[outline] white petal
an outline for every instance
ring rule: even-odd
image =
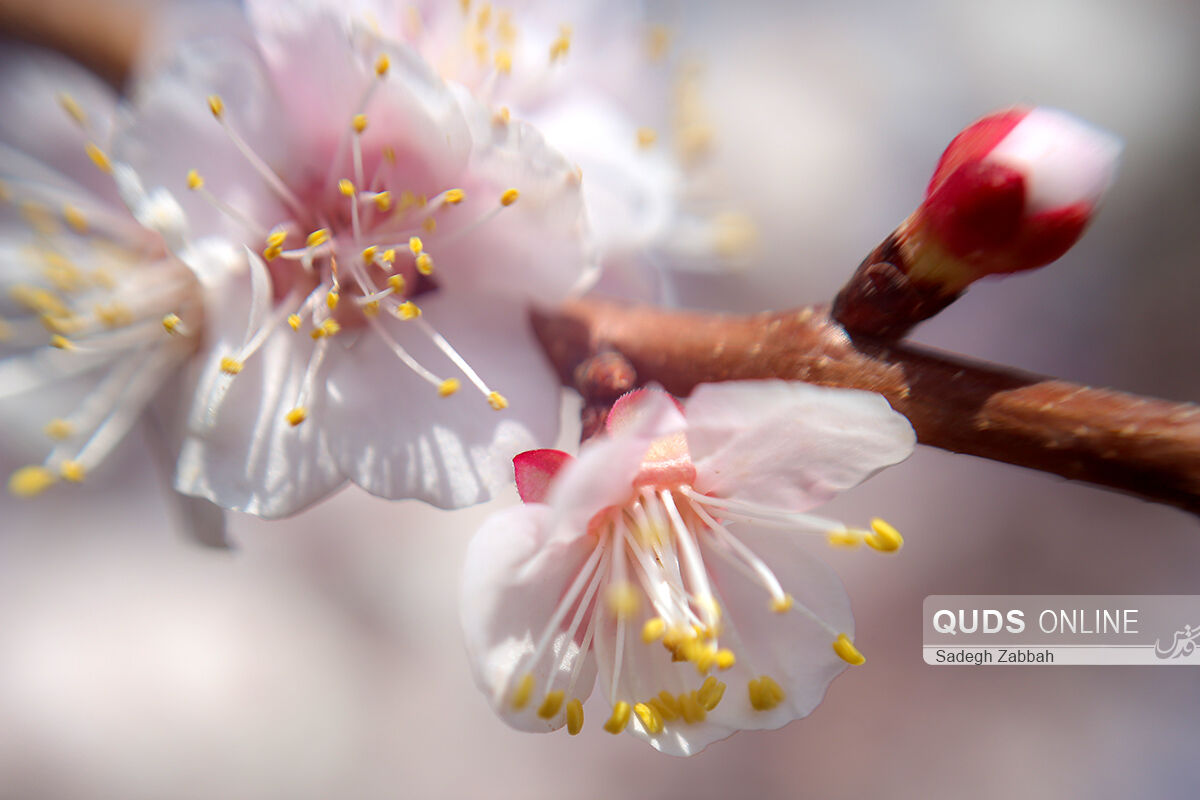
[[[518,452],[552,444],[557,433],[560,386],[529,329],[524,309],[480,294],[439,292],[417,297],[425,319],[439,331],[492,388],[508,398],[509,407],[497,412],[413,323],[390,319],[384,323],[398,342],[419,362],[443,378],[458,377],[462,385],[457,393],[443,399],[434,387],[403,365],[375,332],[365,330],[351,348],[337,354],[328,382],[329,443],[345,475],[370,492],[388,498],[414,497],[444,508],[457,508],[486,500],[497,487],[512,484],[511,458]]]
[[[835,631],[853,639],[854,625],[848,597],[838,577],[819,559],[811,555],[784,531],[746,527],[735,528],[734,533],[773,570],[785,593],[792,595],[796,604],[786,613],[775,613],[769,609],[769,595],[715,553],[710,544],[702,544],[702,552],[724,607],[726,621],[737,634],[723,637],[721,644],[734,650],[737,660],[734,668],[716,675],[728,685],[721,704],[709,715],[714,726],[730,729],[774,729],[809,714],[821,701],[830,682],[847,666],[831,648],[836,637],[800,609],[805,607]],[[754,711],[749,702],[748,681],[763,675],[771,676],[783,689],[786,697],[778,707],[767,711]]]
[[[698,472],[695,487],[701,492],[798,511],[806,510],[853,486],[880,469],[906,459],[912,450],[916,439],[909,421],[892,409],[881,395],[862,391],[819,387],[797,382],[770,380],[701,385],[685,403],[688,444]]]
[[[595,662],[588,654],[577,653],[586,618],[573,640],[567,640],[564,628],[570,624],[570,613],[543,657],[533,666],[536,682],[533,696],[525,709],[513,709],[510,696],[529,667],[522,662],[533,651],[561,600],[595,549],[594,541],[586,538],[568,542],[550,539],[550,511],[546,506],[536,504],[506,509],[490,517],[470,542],[465,558],[460,604],[468,658],[476,682],[492,702],[494,709],[507,723],[520,730],[546,732],[564,725],[565,707],[547,721],[535,713],[546,692],[552,688],[566,689],[576,658],[585,658],[570,698],[587,699],[595,680]]]
[[[313,422],[324,411],[317,397],[307,422],[293,428],[286,420],[286,412],[296,404],[313,346],[310,337],[299,335],[285,326],[274,332],[258,352],[245,361],[242,372],[229,380],[229,387],[218,408],[211,408],[212,386],[227,379],[220,370],[220,359],[234,355],[242,345],[248,317],[250,278],[244,273],[207,286],[214,299],[207,303],[208,357],[193,367],[189,385],[193,387],[191,411],[180,449],[175,484],[178,491],[210,500],[223,508],[274,518],[293,514],[337,489],[344,480],[330,451],[325,429]]]

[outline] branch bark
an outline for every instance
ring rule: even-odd
[[[553,312],[534,313],[534,329],[566,385],[575,385],[575,369],[587,359],[614,350],[634,366],[639,383],[658,382],[675,395],[686,396],[700,382],[778,378],[878,392],[911,421],[922,444],[1022,466],[1103,486],[1200,514],[1200,408],[1104,389],[1096,389],[945,354],[916,345],[847,334],[823,306],[745,316],[669,312],[582,299]]]

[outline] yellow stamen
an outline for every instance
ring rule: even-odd
[[[313,339],[316,340],[326,337],[333,336],[340,332],[341,328],[339,323],[332,319],[327,319],[322,322],[320,326],[314,329],[310,334]]]
[[[573,736],[578,734],[582,729],[584,718],[582,704],[578,698],[574,698],[567,704],[566,713],[568,733]]]
[[[67,438],[73,434],[73,426],[67,420],[60,418],[56,418],[49,421],[43,429],[45,434],[49,437],[56,440],[62,440]]]
[[[613,615],[621,619],[627,619],[637,612],[639,605],[639,597],[633,586],[628,583],[615,583],[606,588],[605,597],[609,609]]]
[[[181,321],[180,317],[172,312],[163,317],[162,324],[167,333],[174,335],[179,332]]]
[[[629,703],[625,701],[619,701],[613,708],[612,716],[604,723],[604,730],[615,735],[621,733],[628,724],[631,714],[631,708]]]
[[[395,261],[396,253],[394,248],[390,248],[385,250],[380,259],[387,264],[390,265]]]
[[[381,54],[377,59],[375,63],[375,71],[377,76],[382,78],[387,74],[390,64],[390,60],[386,54]]]
[[[240,361],[231,357],[223,357],[220,362],[220,368],[222,372],[231,375],[237,375],[242,371],[244,364]]]
[[[186,180],[188,188],[193,191],[198,190],[204,186],[204,179],[195,169],[191,169],[187,174]]]
[[[563,25],[560,28],[560,35],[552,42],[549,52],[549,58],[552,63],[559,59],[564,58],[570,49],[572,32],[571,26]]]
[[[528,673],[523,676],[513,694],[511,700],[512,707],[517,710],[521,710],[527,706],[532,695],[534,687],[534,677],[532,673]]]
[[[679,695],[679,701],[682,715],[685,721],[690,724],[694,724],[705,721],[706,713],[697,696],[695,691],[688,693]]]
[[[328,241],[329,237],[329,229],[321,228],[311,232],[307,237],[306,242],[306,247],[311,248],[317,247]]]
[[[293,331],[297,331],[301,324],[301,317],[297,314],[290,314],[287,319],[288,324]]]
[[[853,548],[859,546],[864,541],[863,532],[853,529],[847,529],[839,531],[831,531],[828,535],[828,540],[831,545],[837,547]]]
[[[456,393],[459,389],[461,384],[459,380],[455,378],[447,378],[441,382],[438,388],[438,392],[441,397],[448,397]]]
[[[638,146],[644,150],[654,145],[657,140],[657,134],[654,129],[647,127],[642,127],[637,130],[636,136]]]
[[[422,253],[416,257],[415,265],[418,272],[423,275],[431,275],[433,271],[433,258],[427,253]]]
[[[387,278],[387,284],[396,294],[403,294],[406,287],[406,280],[401,274],[393,274]]]
[[[363,306],[363,312],[366,317],[376,317],[380,311],[380,304],[378,300],[372,300],[367,302]]]
[[[281,256],[282,254],[282,247],[278,246],[269,246],[262,251],[263,260],[271,261]]]
[[[550,719],[556,715],[561,707],[566,693],[562,690],[555,690],[548,693],[543,702],[537,711],[537,715],[544,719]]]
[[[93,143],[88,142],[85,147],[86,153],[95,166],[103,172],[108,173],[112,173],[112,166],[108,157],[103,150]]]
[[[85,477],[85,468],[77,461],[69,460],[63,462],[59,468],[61,477],[68,482],[77,483],[81,483]]]
[[[411,320],[421,316],[421,309],[414,303],[410,301],[406,301],[398,306],[395,312],[398,317],[403,320]]]
[[[843,660],[849,664],[856,666],[865,663],[865,658],[861,652],[856,648],[847,635],[843,633],[838,635],[832,646],[836,654]]]
[[[44,491],[57,481],[57,476],[44,466],[36,465],[22,468],[13,473],[8,482],[8,490],[14,495],[20,497],[32,497]]]
[[[654,709],[657,715],[662,719],[669,722],[678,718],[678,714],[667,707],[660,697],[655,697],[646,702],[650,707]]]
[[[720,702],[727,686],[710,675],[704,682],[696,694],[701,706],[707,711],[712,711]]]
[[[409,238],[409,248],[413,255],[416,256],[422,253],[423,249],[423,241],[418,237],[414,236]]]
[[[494,60],[497,71],[503,74],[510,74],[512,69],[512,54],[506,50],[500,50],[496,52]]]
[[[381,191],[376,194],[373,199],[377,209],[381,212],[385,212],[389,210],[391,206],[391,199],[390,192],[386,191]]]
[[[510,405],[506,397],[498,392],[492,391],[487,396],[487,401],[492,409],[498,411],[505,409]]]
[[[461,203],[465,198],[465,194],[464,190],[458,188],[447,190],[444,194],[443,199],[446,204],[453,205]]]
[[[660,733],[662,729],[662,720],[658,718],[652,707],[644,703],[638,703],[633,706],[633,711],[638,717],[646,731],[652,735]]]
[[[223,116],[224,106],[223,101],[220,96],[216,94],[208,95],[207,101],[209,109],[215,118],[219,119]]]
[[[61,335],[55,334],[51,339],[51,345],[56,348],[64,350],[70,350],[74,349],[74,344],[68,339]]]
[[[770,605],[771,611],[777,613],[784,613],[790,610],[794,604],[794,598],[789,594],[785,594],[779,597],[772,598]]]
[[[82,234],[87,232],[88,226],[86,216],[79,209],[74,206],[66,203],[61,210],[65,221],[76,231]]]
[[[658,700],[662,705],[660,712],[668,721],[682,716],[682,708],[678,698],[665,690],[658,694]]]
[[[373,245],[363,249],[361,256],[364,264],[369,265],[373,263],[378,250],[377,246]]]
[[[353,197],[356,191],[353,182],[344,178],[339,180],[338,185],[339,192],[344,196],[349,197]]]
[[[326,294],[326,302],[327,306],[331,311],[336,309],[340,300],[340,296],[337,291],[331,290]]]
[[[880,518],[873,518],[870,524],[874,535],[865,537],[866,542],[871,548],[885,552],[893,552],[900,549],[903,544],[903,537],[895,528]]]
[[[648,644],[662,638],[666,630],[666,621],[660,617],[653,617],[644,624],[642,631],[642,641]]]
[[[352,126],[354,131],[359,134],[363,133],[367,126],[367,119],[365,114],[356,114],[352,120]]]
[[[515,188],[510,188],[501,195],[500,202],[501,206],[510,206],[518,200],[519,196],[519,191]]]
[[[267,247],[281,247],[286,240],[288,232],[280,230],[281,231],[275,231],[269,234],[266,240]]]
[[[718,669],[723,671],[731,668],[736,662],[736,656],[731,650],[722,648],[715,653],[715,662]]]
[[[58,101],[61,106],[74,120],[79,125],[84,127],[87,123],[87,115],[72,95],[61,91],[58,95]]]
[[[307,419],[307,409],[302,406],[298,406],[291,409],[286,413],[285,418],[290,425],[294,427],[299,425]]]
[[[507,106],[502,106],[494,113],[492,119],[494,124],[500,126],[507,125],[511,119],[511,112]]]

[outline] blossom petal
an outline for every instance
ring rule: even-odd
[[[490,699],[495,710],[508,724],[520,730],[542,732],[558,729],[565,723],[565,703],[547,719],[535,713],[545,694],[553,689],[567,689],[579,657],[584,659],[569,698],[587,699],[595,680],[595,660],[578,651],[579,634],[568,640],[564,627],[571,622],[569,613],[535,665],[527,662],[563,597],[595,551],[595,541],[585,539],[566,541],[551,539],[550,508],[537,504],[507,509],[489,518],[470,542],[465,558],[460,605],[468,659],[476,682]],[[535,674],[535,686],[528,704],[514,709],[511,695],[527,672]]]
[[[196,389],[187,428],[183,431],[175,483],[177,491],[209,500],[224,508],[275,518],[292,514],[334,491],[345,481],[330,450],[327,433],[320,425],[289,425],[285,415],[298,399],[313,349],[311,341],[285,328],[272,333],[253,358],[245,360],[241,373],[230,377],[222,371],[221,360],[237,352],[244,343],[250,300],[248,268],[221,281],[216,279],[206,288],[219,300],[208,303],[209,357],[192,368],[191,384]],[[221,268],[204,265],[197,273],[213,276],[221,273]]]
[[[535,343],[523,309],[484,295],[438,291],[420,298],[423,315],[492,388],[507,396],[509,407],[495,412],[465,379],[459,392],[447,398],[397,359],[380,335],[366,331],[349,349],[339,353],[328,379],[328,418],[325,423],[331,446],[342,471],[365,490],[387,498],[415,497],[443,508],[457,508],[486,500],[497,487],[512,485],[511,460],[515,453],[551,443],[558,432],[558,380]],[[459,374],[457,369],[412,322],[380,319],[392,337],[420,363],[443,377]]]
[[[861,482],[879,469],[903,461],[912,451],[916,437],[906,418],[892,410],[882,395],[862,391],[819,387],[797,382],[771,380],[710,384],[699,387],[685,403],[690,451],[697,470],[696,490],[710,494],[765,504],[792,511],[804,511]]]
[[[702,552],[724,610],[728,633],[721,645],[733,648],[738,660],[733,668],[718,675],[729,686],[721,703],[710,715],[716,729],[774,729],[809,714],[821,701],[829,684],[846,666],[831,647],[838,633],[853,638],[854,625],[848,597],[839,579],[822,561],[810,554],[784,531],[740,526],[733,532],[773,571],[784,591],[795,599],[795,605],[784,614],[771,611],[768,594],[716,553],[712,541],[702,542]],[[783,702],[771,710],[755,710],[750,704],[748,682],[765,674],[778,683],[785,695]],[[823,624],[816,623],[808,612],[820,619]]]
[[[514,457],[513,461],[517,490],[523,502],[527,503],[544,502],[548,494],[553,479],[559,471],[573,460],[573,456],[557,449],[540,449],[523,452]]]

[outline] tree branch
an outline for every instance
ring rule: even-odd
[[[1200,407],[1088,387],[953,356],[922,347],[847,334],[823,306],[746,316],[670,312],[581,299],[552,312],[534,313],[534,329],[566,385],[575,385],[575,369],[587,359],[610,350],[621,354],[634,368],[639,383],[658,382],[675,395],[687,395],[698,383],[729,380],[778,378],[878,392],[911,421],[922,444],[1026,467],[1100,485],[1200,514]]]

